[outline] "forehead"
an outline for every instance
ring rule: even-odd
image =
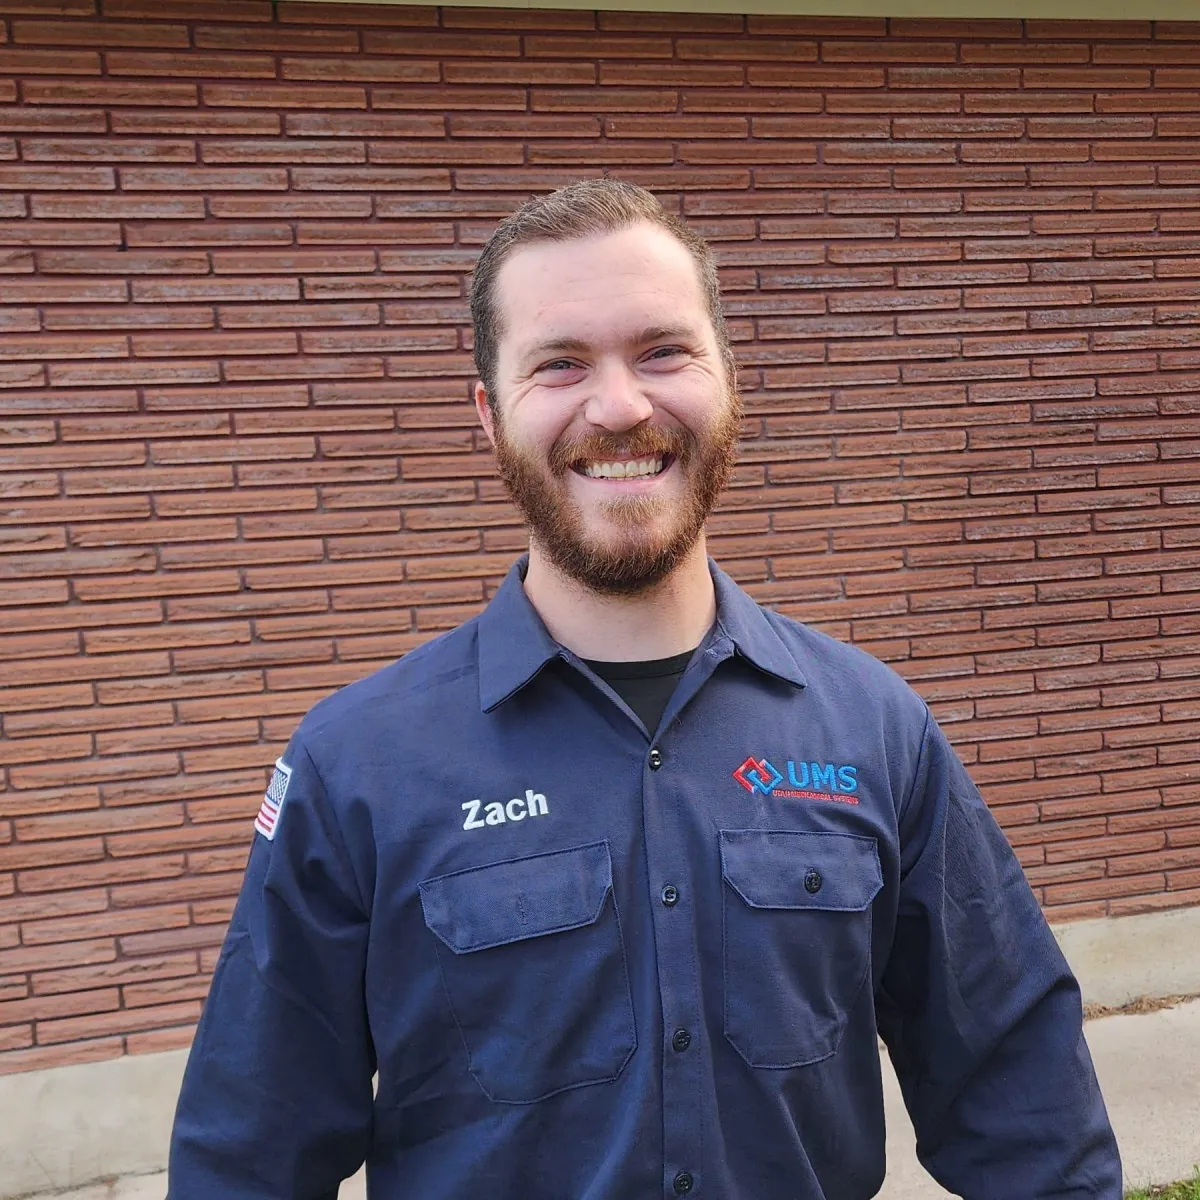
[[[707,306],[699,268],[690,251],[672,234],[654,225],[640,224],[613,233],[558,242],[540,242],[520,247],[502,265],[496,279],[496,300],[504,341],[515,343],[548,336],[602,337],[616,332],[619,328],[642,329],[655,324],[677,324],[682,320],[706,320]]]

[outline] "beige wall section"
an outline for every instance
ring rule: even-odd
[[[37,1191],[78,1186],[106,1176],[160,1170],[165,1164],[169,1132],[187,1051],[171,1051],[0,1077],[0,1199]],[[1085,1000],[1116,1006],[1140,995],[1200,994],[1200,907],[1055,926],[1055,932],[1082,984]]]
[[[1079,979],[1085,1001],[1115,1007],[1121,1006],[1140,996],[1200,995],[1200,906],[1117,918],[1080,921],[1052,926],[1065,955]]]
[[[81,1185],[108,1176],[157,1170],[164,1166],[175,1105],[187,1051],[171,1051],[49,1069],[0,1077],[0,1198]]]
[[[1200,23],[1200,0],[990,0],[604,0],[603,5],[594,0],[440,0],[444,7],[491,7],[511,9],[569,9],[662,12],[723,13],[847,17],[951,18],[960,21],[1002,18],[1033,18],[1045,20],[1122,21],[1141,23],[1152,20]],[[413,0],[365,0],[369,3],[394,4]]]

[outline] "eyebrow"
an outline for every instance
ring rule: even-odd
[[[553,338],[536,343],[528,348],[521,356],[521,362],[527,362],[547,354],[579,352],[586,351],[590,345],[581,339],[571,338]],[[641,346],[653,342],[675,339],[684,340],[694,339],[696,335],[694,330],[684,325],[657,325],[644,328],[633,341]]]

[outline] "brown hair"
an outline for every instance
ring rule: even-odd
[[[716,262],[708,243],[680,219],[666,212],[653,194],[637,185],[610,177],[580,180],[546,195],[527,200],[499,225],[480,253],[472,279],[470,301],[474,335],[474,356],[478,372],[493,408],[496,402],[496,367],[498,343],[503,331],[495,294],[496,279],[503,264],[520,247],[534,243],[566,241],[614,233],[644,222],[660,227],[676,238],[690,253],[697,266],[710,317],[730,382],[734,380],[736,368],[722,309]]]

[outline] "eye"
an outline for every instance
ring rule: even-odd
[[[645,357],[645,361],[650,362],[670,364],[674,361],[684,356],[686,352],[682,347],[673,345],[655,347]]]
[[[558,358],[541,363],[533,373],[533,379],[546,386],[572,385],[584,377],[584,368],[574,360],[566,358]]]

